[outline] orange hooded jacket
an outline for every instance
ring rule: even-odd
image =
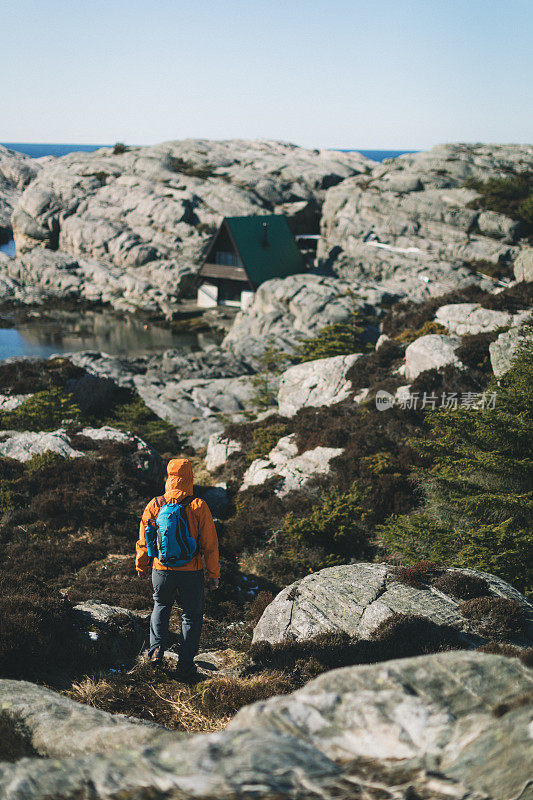
[[[180,567],[169,568],[162,564],[157,558],[153,558],[153,569],[162,570],[172,569],[190,571],[203,569],[202,556],[209,578],[219,579],[220,575],[217,532],[207,502],[195,497],[186,507],[186,512],[190,533],[198,542],[198,554],[187,564]],[[167,466],[167,477],[164,497],[167,502],[173,500],[180,501],[193,495],[193,475],[191,463],[188,459],[172,459]],[[139,538],[136,544],[136,570],[145,572],[150,566],[150,559],[148,555],[144,530],[149,518],[156,518],[159,510],[156,497],[147,504],[142,516],[139,532]]]

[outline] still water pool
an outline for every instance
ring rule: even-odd
[[[0,361],[12,357],[47,357],[51,355],[86,350],[94,350],[118,356],[133,356],[174,348],[189,352],[200,349],[216,341],[211,333],[177,333],[159,324],[149,323],[141,319],[125,318],[104,310],[97,311],[47,312],[37,311],[31,314],[19,312],[3,312],[0,316]]]

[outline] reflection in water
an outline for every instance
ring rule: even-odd
[[[0,245],[0,252],[7,254],[11,259],[16,255],[16,251],[15,242],[13,238],[8,242]]]
[[[182,333],[178,334],[159,325],[132,318],[123,318],[106,311],[89,311],[85,312],[55,312],[54,319],[39,316],[19,323],[14,319],[11,327],[0,329],[0,360],[16,356],[28,356],[47,357],[55,353],[88,350],[95,350],[114,355],[136,356],[143,353],[158,352],[171,348],[177,348],[188,352],[199,349],[215,341],[209,334]]]

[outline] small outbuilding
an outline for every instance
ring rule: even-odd
[[[211,242],[203,264],[199,272],[198,305],[202,307],[210,307],[218,305],[229,305],[244,308],[250,303],[257,288],[267,280],[306,272],[306,265],[285,217],[281,215],[263,215],[259,216],[225,217]]]

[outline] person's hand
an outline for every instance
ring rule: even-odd
[[[215,578],[209,578],[207,581],[207,588],[212,591],[216,590],[219,586],[219,579]]]

